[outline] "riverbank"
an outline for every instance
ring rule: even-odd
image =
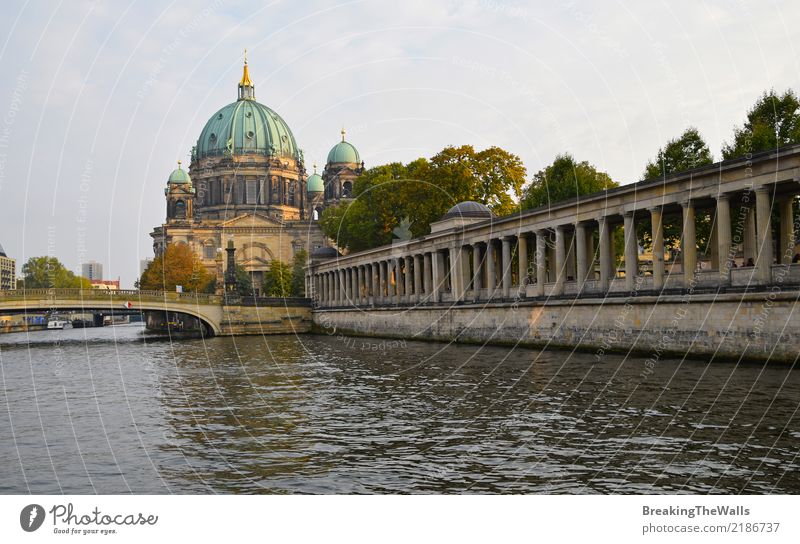
[[[352,336],[415,340],[428,340],[472,344],[575,350],[593,354],[598,361],[607,353],[632,353],[646,358],[652,367],[665,357],[687,357],[699,359],[743,360],[794,363],[800,343],[800,312],[794,312],[800,292],[792,290],[743,293],[675,295],[566,299],[516,302],[376,308],[348,308],[316,309],[313,313],[313,331],[323,334],[337,333]]]

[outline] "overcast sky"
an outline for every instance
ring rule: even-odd
[[[797,2],[648,2],[606,2],[519,2],[492,0],[303,2],[214,0],[191,2],[31,2],[3,0],[0,38],[0,243],[20,266],[28,257],[51,253],[75,271],[81,259],[102,261],[107,279],[119,276],[128,288],[138,275],[139,259],[152,256],[151,230],[165,219],[163,187],[178,158],[185,161],[204,124],[217,109],[235,100],[243,49],[247,49],[257,100],[275,109],[290,125],[310,167],[322,163],[343,125],[368,166],[432,155],[449,144],[497,145],[522,157],[530,176],[565,150],[596,165],[622,184],[637,181],[658,147],[690,125],[697,126],[716,156],[759,94],[770,87],[799,89],[800,7]]]

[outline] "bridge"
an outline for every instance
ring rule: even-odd
[[[306,332],[310,324],[310,301],[302,298],[265,298],[227,297],[220,295],[137,290],[62,289],[0,290],[0,314],[55,312],[59,311],[92,312],[98,311],[108,314],[125,314],[142,311],[148,318],[148,325],[171,314],[177,314],[196,319],[199,331],[204,336],[254,334],[272,334]]]

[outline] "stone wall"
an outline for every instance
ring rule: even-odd
[[[412,339],[576,349],[592,352],[600,359],[604,353],[630,351],[655,361],[665,356],[684,355],[691,357],[794,361],[800,352],[800,314],[795,307],[800,291],[781,291],[776,289],[754,293],[625,297],[497,304],[471,304],[451,306],[427,306],[363,309],[323,309],[313,311],[314,331],[322,333]]]
[[[280,305],[258,306],[228,305],[223,307],[223,317],[220,335],[281,334],[306,333],[310,331],[312,322],[310,305]]]

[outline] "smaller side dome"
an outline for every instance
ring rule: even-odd
[[[316,171],[316,165],[314,165],[314,173],[310,175],[307,179],[307,192],[312,193],[320,193],[324,192],[324,183],[323,179]]]
[[[168,179],[168,184],[191,184],[191,179],[188,173],[181,168],[181,161],[178,161],[178,168],[172,171]]]
[[[322,247],[312,250],[311,255],[310,255],[312,259],[327,259],[339,257],[340,253],[336,249],[332,247]]]
[[[489,219],[494,217],[494,215],[486,205],[475,201],[464,201],[455,205],[449,209],[442,219],[457,218],[457,217],[470,218],[482,218]]]
[[[342,140],[334,146],[331,149],[327,157],[327,164],[344,163],[358,164],[362,161],[356,148],[350,143],[345,140],[345,129],[341,130]]]

